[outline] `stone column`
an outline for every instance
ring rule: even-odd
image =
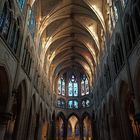
[[[64,121],[63,132],[63,140],[67,140],[67,134],[68,124],[67,120]]]
[[[89,125],[87,125],[87,130],[86,128],[87,131],[86,136],[86,140],[90,139],[89,138]]]
[[[106,139],[106,140],[110,140],[110,128],[108,122],[109,124],[108,119],[108,115],[106,115],[104,119],[104,135]]]
[[[105,139],[104,130],[104,123],[103,119],[101,119],[100,128],[100,136],[101,140],[104,140]]]
[[[110,139],[113,140],[119,140],[117,139],[121,140],[121,136],[119,128],[119,125],[117,120],[115,116],[109,116],[109,120],[110,134]],[[125,139],[124,137],[123,139]],[[131,139],[131,138],[130,137],[130,139]]]
[[[49,134],[49,138],[47,139],[51,140],[55,140],[56,138],[56,126],[54,121],[51,121],[50,126]]]
[[[13,104],[14,98],[14,94],[15,96],[16,91],[11,92],[12,94],[13,95],[10,94],[8,98],[7,104],[5,110],[2,112],[0,112],[0,140],[3,140],[5,135],[6,130],[8,125],[8,123],[11,119],[13,114],[11,112],[11,108]]]
[[[91,140],[97,140],[97,137],[96,128],[97,130],[96,125],[97,125],[95,121],[92,120],[91,122],[92,128],[91,126],[92,131],[91,129],[92,133]]]
[[[42,128],[42,122],[40,122],[38,128],[39,126],[38,131],[37,140],[40,140],[41,138],[41,134],[42,130],[41,132]]]
[[[51,125],[49,121],[49,123],[47,133],[47,140],[49,140],[51,136]]]
[[[83,122],[80,122],[79,126],[80,130],[80,140],[83,140],[84,135],[83,134]]]

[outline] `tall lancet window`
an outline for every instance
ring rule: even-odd
[[[17,0],[19,6],[21,10],[22,10],[24,6],[25,0]]]
[[[6,39],[7,39],[10,28],[11,23],[12,19],[12,17],[9,5],[11,5],[6,3],[5,2],[4,7],[2,13],[0,17],[0,32],[2,36]]]
[[[82,75],[81,78],[81,94],[82,96],[90,94],[89,93],[89,85],[88,80],[86,76],[87,75]]]
[[[77,76],[72,75],[70,81],[69,79],[68,88],[68,96],[78,96],[78,83],[76,77]]]
[[[60,79],[59,77],[58,84],[58,94],[64,96],[65,96],[65,81],[63,77],[61,77]]]
[[[116,23],[118,19],[118,10],[115,4],[116,3],[113,3],[114,15]]]
[[[34,14],[32,8],[29,12],[29,20],[28,25],[30,32],[32,36],[33,38],[34,36],[35,30],[36,22]]]

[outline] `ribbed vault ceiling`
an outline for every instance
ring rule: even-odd
[[[43,51],[42,56],[44,68],[49,76],[48,82],[53,80],[51,79],[57,79],[58,75],[62,74],[71,69],[82,70],[85,72],[90,80],[90,84],[92,84],[97,63],[100,56],[100,53],[103,48],[102,43],[103,38],[102,37],[106,32],[106,25],[105,21],[106,16],[102,14],[105,10],[106,0],[40,0],[41,12],[40,22],[38,30],[37,39],[43,41],[44,46],[42,50]],[[31,1],[32,5],[33,5],[35,1]]]

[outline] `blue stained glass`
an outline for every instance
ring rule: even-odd
[[[74,84],[74,96],[78,96],[78,83],[76,81]]]
[[[2,34],[6,39],[7,37],[10,26],[11,20],[11,14],[8,12],[5,18],[5,20],[3,24]]]
[[[77,110],[78,106],[78,101],[74,100],[74,108],[76,108]]]
[[[78,96],[78,82],[76,80],[74,75],[73,74],[69,82],[68,87],[68,95],[71,96]]]
[[[72,82],[70,81],[68,86],[69,96],[70,96],[74,95],[72,93]]]
[[[64,108],[66,107],[66,103],[64,99],[58,99],[57,102],[57,107]]]
[[[64,79],[60,80],[62,81],[62,95],[65,96],[65,83]]]
[[[6,15],[7,15],[7,7],[5,3],[1,16],[0,17],[0,29],[1,29],[4,23]]]
[[[73,108],[78,109],[78,101],[76,100],[69,100],[68,103],[68,108],[72,109]]]
[[[71,99],[68,103],[68,108],[72,109],[73,107],[73,101]]]
[[[32,10],[30,10],[29,13],[29,20],[28,24],[30,31],[32,35],[33,38],[34,36],[34,35],[36,23],[35,17]]]
[[[22,10],[24,6],[25,0],[17,0],[19,6],[21,10]]]

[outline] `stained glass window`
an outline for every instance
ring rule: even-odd
[[[19,6],[21,10],[22,10],[24,6],[25,0],[17,0]]]
[[[64,108],[66,107],[66,103],[64,99],[58,99],[57,102],[57,107]]]
[[[60,77],[62,78],[59,78],[58,83],[58,94],[64,96],[65,96],[65,82],[64,78]]]
[[[114,3],[113,7],[114,11],[115,21],[119,20],[118,19],[118,11],[116,5]]]
[[[68,88],[68,96],[78,96],[78,83],[76,77],[77,76],[72,75],[70,81],[69,79]]]
[[[32,9],[31,11],[30,9],[29,14],[29,20],[28,24],[30,32],[31,32],[32,37],[34,37],[35,30],[36,22],[35,17]]]
[[[6,40],[7,38],[10,27],[11,19],[11,14],[9,10],[8,9],[7,5],[5,3],[4,8],[2,12],[2,14],[0,18],[0,31],[2,35]]]
[[[71,109],[78,109],[78,101],[76,100],[69,100],[68,103],[68,108]]]
[[[82,96],[90,94],[89,93],[89,87],[88,80],[86,76],[87,75],[81,75],[81,94]]]
[[[88,107],[90,107],[90,101],[91,100],[86,99],[82,100],[82,106],[83,108]]]
[[[6,4],[5,4],[1,15],[0,18],[0,31],[2,31],[2,28],[4,24],[6,15],[7,15],[7,9],[8,11]]]

